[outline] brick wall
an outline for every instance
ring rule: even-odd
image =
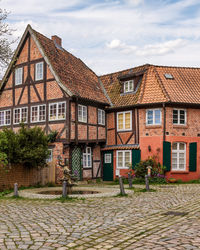
[[[186,170],[182,171],[176,171],[172,170],[166,173],[166,178],[171,178],[182,179],[183,181],[187,181],[192,179],[196,179],[200,178],[200,158],[199,154],[200,150],[200,137],[197,136],[198,133],[200,133],[200,126],[199,128],[200,120],[200,110],[196,109],[189,109],[191,108],[186,109],[187,113],[187,120],[186,125],[173,125],[173,107],[166,107],[166,133],[165,140],[171,142],[171,143],[176,142],[182,142],[186,143]],[[141,159],[144,160],[150,156],[157,155],[159,162],[163,162],[163,135],[164,113],[162,108],[162,125],[158,126],[146,126],[146,109],[140,109],[139,112],[140,124],[139,129],[140,127],[140,137]],[[197,141],[197,172],[189,172],[189,143]]]
[[[50,182],[55,182],[55,166],[52,162],[49,166],[41,169],[31,168],[24,167],[20,165],[13,166],[12,168],[7,171],[3,169],[1,169],[0,174],[0,191],[7,189],[13,188],[14,184],[14,183],[18,183],[19,187],[22,186],[30,186],[38,184],[40,184],[44,185]]]

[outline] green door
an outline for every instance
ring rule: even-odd
[[[105,151],[103,154],[103,180],[106,181],[113,181],[113,151]]]
[[[72,174],[78,178],[78,180],[82,180],[82,168],[81,159],[82,155],[81,148],[77,147],[75,147],[72,152]]]

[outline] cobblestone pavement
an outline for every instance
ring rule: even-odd
[[[157,192],[143,193],[136,193],[131,194],[127,197],[110,197],[79,200],[63,203],[59,201],[40,200],[6,199],[0,199],[0,249],[75,249],[150,249],[200,249],[200,185],[195,184],[191,185],[166,186],[157,187]]]

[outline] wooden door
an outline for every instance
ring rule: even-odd
[[[105,151],[103,154],[103,180],[106,181],[113,181],[113,151]]]

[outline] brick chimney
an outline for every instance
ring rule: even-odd
[[[61,47],[62,47],[62,39],[59,37],[55,35],[50,38],[55,42],[53,43],[55,43]]]

